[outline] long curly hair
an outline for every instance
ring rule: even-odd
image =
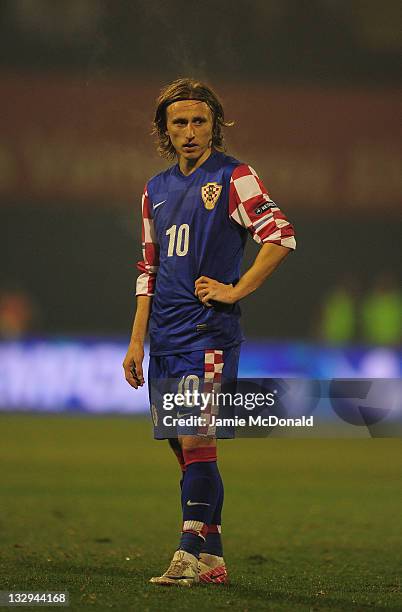
[[[161,89],[160,95],[157,99],[157,103],[153,125],[152,134],[157,136],[157,149],[159,154],[163,157],[169,160],[173,160],[177,155],[168,135],[166,133],[167,126],[166,119],[166,110],[169,105],[180,100],[197,100],[205,102],[211,110],[213,119],[212,145],[216,150],[225,151],[224,138],[222,127],[232,127],[235,122],[226,122],[224,118],[224,111],[221,103],[215,92],[208,86],[204,83],[191,78],[179,78]]]

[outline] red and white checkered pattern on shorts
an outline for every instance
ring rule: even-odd
[[[204,364],[204,383],[202,393],[219,393],[221,389],[222,375],[224,365],[223,350],[207,349],[205,351]],[[213,436],[216,434],[216,425],[211,424],[212,416],[217,416],[219,411],[219,406],[212,397],[208,404],[201,414],[201,415],[206,424],[198,427],[198,435]]]

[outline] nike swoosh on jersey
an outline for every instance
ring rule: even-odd
[[[201,505],[210,506],[210,504],[209,503],[199,502],[191,502],[191,500],[188,500],[187,502],[187,506]]]
[[[153,209],[155,209],[167,201],[166,199],[158,203],[153,205]]]

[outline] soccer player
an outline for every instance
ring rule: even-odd
[[[177,385],[201,380],[212,389],[224,379],[236,380],[240,345],[243,340],[239,322],[240,312],[239,301],[258,288],[272,273],[295,246],[294,229],[274,201],[252,167],[224,154],[223,128],[230,126],[225,121],[222,105],[213,90],[205,84],[189,78],[175,80],[164,88],[158,98],[153,129],[158,138],[158,150],[162,156],[177,163],[149,180],[145,187],[142,200],[143,261],[137,265],[141,273],[137,281],[137,306],[130,343],[123,365],[127,382],[136,389],[144,384],[143,363],[145,337],[149,323],[150,349],[148,382],[166,379],[177,381]],[[223,485],[217,465],[216,431],[212,425],[213,405],[204,413],[204,426],[178,430],[169,442],[181,466],[183,526],[179,545],[166,572],[151,579],[152,584],[190,586],[198,582],[225,583],[227,578],[221,539],[221,514],[223,502]],[[240,278],[240,265],[248,232],[262,246],[253,264]],[[158,434],[156,413],[151,391],[150,396],[156,437],[168,437]]]

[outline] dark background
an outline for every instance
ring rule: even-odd
[[[32,305],[34,314],[26,331],[41,334],[128,334],[134,308],[135,264],[140,258],[139,200],[144,182],[166,164],[157,158],[150,132],[154,101],[161,86],[175,77],[188,75],[207,80],[221,93],[228,116],[237,123],[228,135],[228,151],[254,166],[297,229],[298,249],[264,287],[243,302],[243,324],[247,337],[320,339],[320,311],[329,291],[349,277],[349,290],[361,301],[386,271],[396,287],[400,277],[400,229],[398,207],[401,186],[398,108],[400,100],[400,2],[258,0],[230,2],[138,2],[87,0],[65,2],[12,0],[0,2],[0,72],[1,79],[0,194],[0,291],[20,291]],[[248,266],[258,250],[250,240],[244,264]],[[324,170],[332,161],[330,180]]]

